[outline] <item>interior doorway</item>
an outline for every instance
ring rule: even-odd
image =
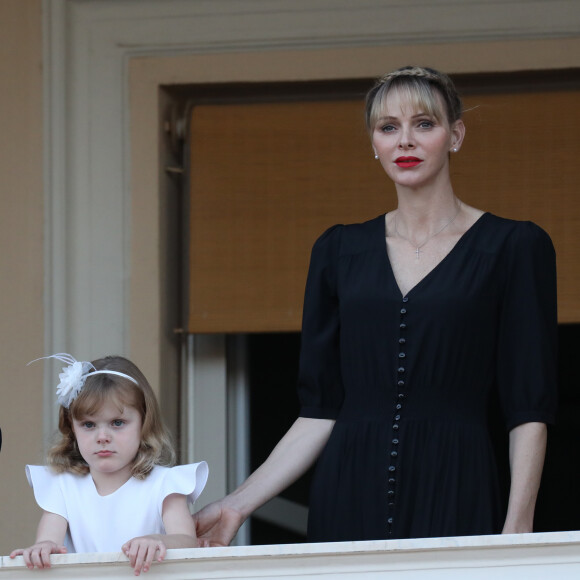
[[[297,417],[299,409],[296,387],[297,383],[300,340],[300,333],[266,333],[247,335],[248,355],[248,377],[250,386],[250,427],[249,431],[250,463],[251,471],[255,470],[266,458]],[[311,477],[311,470],[281,494],[279,498],[270,506],[258,511],[251,521],[251,543],[256,544],[305,542],[306,538],[306,528],[309,488]]]

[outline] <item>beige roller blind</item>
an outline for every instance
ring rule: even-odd
[[[330,225],[367,220],[396,206],[394,188],[374,158],[363,124],[362,102],[358,101],[294,102],[194,106],[191,119],[190,200],[188,243],[188,301],[186,319],[188,333],[292,331],[300,330],[302,303],[310,250],[315,239]],[[472,95],[466,101],[467,139],[461,152],[452,158],[453,183],[458,196],[466,202],[502,216],[536,221],[550,233],[558,251],[560,322],[580,322],[579,276],[580,240],[580,200],[577,190],[577,171],[574,158],[579,152],[577,137],[580,133],[579,92],[564,91],[528,94]]]

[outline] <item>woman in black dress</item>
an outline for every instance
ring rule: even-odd
[[[533,223],[503,219],[464,204],[455,196],[449,176],[449,158],[460,150],[465,133],[461,102],[449,77],[432,69],[408,66],[385,75],[367,95],[366,120],[375,157],[397,188],[398,208],[366,223],[332,227],[318,239],[313,249],[305,297],[299,378],[300,416],[263,465],[234,492],[196,514],[198,535],[206,545],[227,545],[250,513],[286,487],[318,460],[311,491],[308,536],[310,541],[335,541],[530,532],[545,452],[547,423],[554,421],[556,381],[556,294],[554,249],[547,234]],[[507,513],[502,514],[495,459],[488,430],[489,399],[497,391],[509,437],[511,483]]]

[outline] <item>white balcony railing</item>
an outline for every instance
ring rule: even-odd
[[[410,580],[509,580],[545,580],[549,578],[563,580],[580,579],[580,532],[555,532],[548,533],[501,536],[486,536],[317,544],[278,545],[178,550],[169,551],[166,561],[155,565],[145,576],[146,580],[179,578],[184,579],[275,579],[375,580],[388,578]],[[133,574],[124,555],[115,553],[101,554],[74,554],[53,556],[53,566],[50,570],[30,571],[24,566],[21,557],[12,560],[8,557],[0,558],[0,577],[20,580],[46,578],[106,578],[110,580],[131,578]]]

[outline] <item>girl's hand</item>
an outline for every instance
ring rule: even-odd
[[[123,545],[122,548],[123,553],[129,558],[130,564],[133,569],[136,576],[140,575],[141,572],[148,572],[154,559],[161,563],[166,556],[167,550],[165,543],[157,536],[151,536],[145,536],[134,538]]]
[[[51,567],[50,558],[50,554],[64,554],[68,552],[64,545],[60,545],[50,540],[45,541],[41,541],[26,549],[17,549],[11,552],[10,558],[14,558],[17,556],[22,555],[25,563],[29,569],[33,569],[35,566],[40,569]]]

